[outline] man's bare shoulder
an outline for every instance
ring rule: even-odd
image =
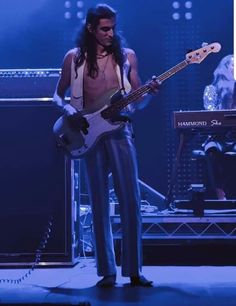
[[[137,59],[136,54],[134,50],[129,48],[125,48],[124,50],[131,65],[132,66],[136,65],[137,63]]]
[[[136,52],[132,49],[128,48],[124,48],[124,50],[128,57],[129,56],[136,56],[135,53]]]
[[[72,60],[70,59],[74,58],[74,56],[78,54],[78,48],[72,48],[74,49],[70,49],[65,55],[64,59],[67,60]]]

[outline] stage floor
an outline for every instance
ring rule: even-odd
[[[81,260],[76,266],[68,268],[38,268],[27,278],[19,284],[0,282],[0,304],[56,304],[77,305],[85,301],[90,302],[92,306],[106,306],[110,305],[119,306],[131,305],[166,306],[221,306],[225,305],[230,306],[236,306],[236,266],[153,266],[143,266],[143,273],[146,277],[154,281],[154,288],[149,288],[129,287],[128,283],[129,279],[120,276],[120,267],[118,267],[118,272],[117,287],[110,289],[100,289],[94,286],[99,279],[96,274],[95,262],[93,258],[86,258]],[[18,279],[27,272],[27,269],[17,269],[1,269],[0,274],[0,279]]]

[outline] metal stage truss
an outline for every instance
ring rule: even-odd
[[[160,253],[160,252],[173,253],[180,252],[180,257],[188,253],[191,248],[197,257],[202,251],[194,247],[201,245],[217,245],[226,252],[228,251],[233,254],[236,248],[236,200],[228,200],[224,201],[216,200],[205,200],[193,192],[191,199],[187,200],[175,200],[169,208],[162,209],[165,205],[162,197],[148,188],[140,181],[141,192],[142,196],[141,206],[142,224],[142,237],[144,249],[144,256],[150,261],[149,256],[154,256],[155,252]],[[80,248],[82,256],[90,255],[94,254],[92,215],[90,204],[84,177],[85,177],[84,166],[82,162],[76,160],[74,163],[74,190],[73,199],[80,209],[80,240],[81,244]],[[111,180],[109,193],[110,205],[110,214],[115,250],[118,257],[121,251],[121,242],[122,232],[118,201],[114,192],[112,181]],[[196,215],[198,211],[195,206],[201,207],[202,216]],[[201,256],[204,258],[208,251]],[[232,246],[233,251],[228,250]],[[175,249],[180,246],[181,250]],[[156,258],[160,259],[159,254]],[[183,261],[188,259],[184,258]]]
[[[178,215],[169,213],[169,214],[158,213],[157,215],[146,214],[142,216],[142,239],[154,240],[159,243],[165,243],[169,241],[188,240],[213,240],[215,241],[224,239],[231,240],[236,239],[236,213],[235,215],[224,213],[217,214],[205,213],[204,217],[199,217],[189,214],[184,214]],[[112,222],[112,226],[114,239],[121,239],[122,230],[121,229],[120,216],[111,216]]]

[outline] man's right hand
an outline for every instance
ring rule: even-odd
[[[67,118],[68,122],[72,129],[74,129],[76,131],[80,132],[82,131],[85,135],[88,134],[88,130],[89,124],[86,118],[82,116],[83,115],[79,112],[76,113],[72,115],[69,115]]]
[[[82,131],[85,135],[88,134],[88,130],[89,124],[86,118],[70,104],[66,104],[64,107],[64,111],[67,117],[68,122],[71,128],[76,131],[80,132]]]

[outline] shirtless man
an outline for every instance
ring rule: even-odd
[[[138,179],[138,173],[135,148],[131,123],[127,116],[118,116],[117,120],[125,120],[124,127],[101,138],[89,154],[84,157],[88,180],[93,218],[93,225],[95,241],[95,251],[98,276],[104,277],[96,284],[100,287],[113,287],[116,283],[116,268],[112,234],[109,213],[109,199],[108,176],[111,171],[113,177],[114,187],[120,206],[120,210],[122,230],[122,275],[130,278],[130,286],[143,286],[148,287],[152,286],[152,281],[147,280],[141,273],[142,262],[141,245],[141,230],[140,193]],[[81,110],[90,112],[101,107],[102,96],[112,89],[122,89],[127,93],[140,87],[141,83],[138,73],[136,56],[133,50],[122,47],[120,36],[115,32],[116,22],[116,13],[109,5],[101,4],[88,10],[85,24],[79,36],[76,48],[69,51],[65,56],[61,76],[53,99],[58,105],[62,106],[72,128],[87,132],[88,124],[87,120],[82,116]],[[126,107],[126,114],[132,112],[137,108],[142,108],[145,103],[143,99],[131,106]],[[71,91],[71,98],[70,103],[65,103],[63,99],[69,87]],[[153,92],[159,88],[158,83],[153,81],[151,85]]]

